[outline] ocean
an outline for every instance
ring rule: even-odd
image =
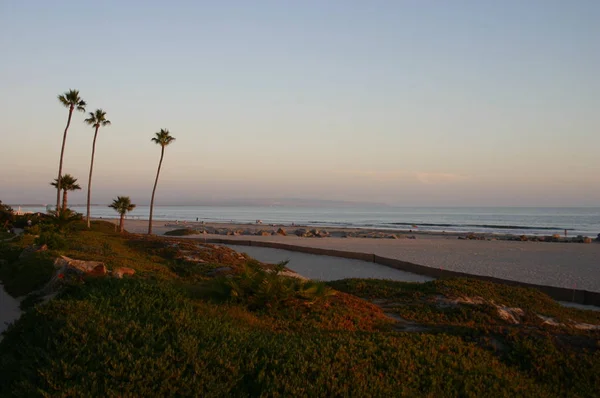
[[[388,230],[405,230],[463,232],[504,234],[552,235],[556,233],[563,234],[566,228],[569,236],[583,235],[595,238],[600,232],[600,207],[590,208],[541,208],[519,207],[414,207],[370,206],[348,207],[243,206],[155,206],[153,218],[159,220],[199,221],[217,222],[253,223],[260,219],[264,224],[304,225],[322,227],[374,228]],[[92,206],[92,217],[115,218],[117,214],[106,206]],[[128,219],[147,219],[149,214],[149,206],[139,206],[128,215]],[[22,207],[21,211],[45,212],[45,207]],[[73,210],[85,214],[85,206],[73,206]]]

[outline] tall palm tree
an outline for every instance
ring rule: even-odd
[[[120,218],[119,227],[121,233],[124,232],[124,217],[126,213],[131,211],[137,206],[134,204],[132,204],[130,198],[126,196],[118,196],[109,207],[112,208],[120,214]]]
[[[107,126],[112,123],[106,119],[106,112],[101,109],[98,109],[94,112],[89,112],[89,117],[85,119],[85,123],[95,128],[92,150],[91,161],[89,175],[87,198],[87,213],[86,217],[88,230],[90,227],[90,216],[91,196],[91,192],[92,176],[94,160],[95,152],[95,148],[98,131],[101,126]]]
[[[175,141],[175,138],[170,135],[169,131],[165,129],[161,129],[160,132],[155,133],[155,136],[151,140],[155,143],[161,146],[161,155],[159,163],[158,168],[151,199],[149,221],[148,234],[152,234],[152,220],[154,200],[156,188],[163,159],[164,155],[165,147]]]
[[[64,174],[60,180],[55,179],[54,181],[50,183],[52,186],[56,187],[60,186],[63,193],[62,210],[67,209],[67,205],[68,201],[67,196],[69,191],[81,190],[81,186],[77,183],[77,179],[69,174]],[[57,214],[61,213],[57,210]]]
[[[70,125],[72,115],[74,108],[78,111],[85,112],[86,102],[81,99],[78,90],[71,89],[66,93],[58,95],[58,99],[65,107],[69,108],[68,120],[64,132],[61,150],[60,160],[57,181],[57,190],[56,211],[60,213],[60,202],[61,182],[63,159],[66,140],[68,129]]]

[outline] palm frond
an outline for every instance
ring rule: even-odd
[[[155,137],[152,138],[152,141],[164,147],[170,144],[175,141],[175,137],[171,136],[169,130],[165,129],[161,129],[159,132],[155,133]]]
[[[120,214],[123,215],[135,209],[136,205],[131,203],[131,201],[129,197],[125,196],[118,196],[116,200],[115,198],[112,203],[108,207],[112,208]]]
[[[76,178],[69,174],[65,174],[61,176],[61,189],[64,190],[69,191],[80,190],[81,186],[77,183],[77,178]],[[53,182],[50,183],[51,186],[56,187],[58,186],[57,181],[59,181],[55,178]]]

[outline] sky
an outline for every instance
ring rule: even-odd
[[[158,1],[55,1],[0,0],[0,200],[6,203],[54,203],[55,192],[49,183],[57,175],[62,137],[68,113],[56,96],[72,88],[79,90],[89,112],[102,107],[113,125],[99,130],[94,169],[92,203],[108,203],[118,195],[128,195],[139,205],[149,203],[161,149],[150,138],[163,127],[177,139],[166,151],[156,193],[156,204],[188,204],[243,198],[302,198],[376,202],[412,206],[600,206],[600,2],[596,0],[448,0]],[[63,170],[76,176],[84,189],[69,195],[71,203],[85,203],[94,129],[84,124],[85,114],[75,113],[68,133]]]

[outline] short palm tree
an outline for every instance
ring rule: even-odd
[[[74,108],[78,111],[85,112],[86,102],[82,100],[79,95],[79,91],[72,89],[58,96],[58,100],[66,107],[69,108],[68,120],[64,132],[61,151],[57,181],[57,190],[56,211],[60,213],[60,200],[62,169],[65,145],[68,129],[70,125],[72,115]]]
[[[90,167],[89,176],[87,198],[87,209],[86,218],[88,230],[90,227],[90,217],[91,195],[92,176],[94,160],[95,152],[95,148],[98,131],[101,126],[104,127],[109,125],[112,123],[106,119],[106,112],[101,109],[98,109],[94,112],[89,112],[89,117],[85,119],[85,123],[95,128],[92,150]]]
[[[126,196],[118,196],[109,207],[112,208],[120,214],[120,218],[119,227],[121,233],[124,232],[124,220],[125,214],[133,210],[137,206],[134,204],[132,204],[130,198]]]
[[[152,234],[152,221],[154,200],[156,188],[163,159],[164,155],[165,147],[175,141],[175,138],[170,135],[169,131],[165,129],[161,129],[160,132],[155,133],[155,137],[151,138],[153,142],[161,146],[161,155],[159,163],[156,177],[151,199],[150,208],[149,221],[148,234]]]
[[[61,177],[60,185],[56,179],[50,184],[55,187],[60,186],[63,192],[62,210],[67,209],[67,205],[68,201],[67,196],[67,192],[70,191],[81,190],[81,186],[77,183],[77,179],[69,174],[66,174]],[[60,211],[56,212],[60,214]]]

